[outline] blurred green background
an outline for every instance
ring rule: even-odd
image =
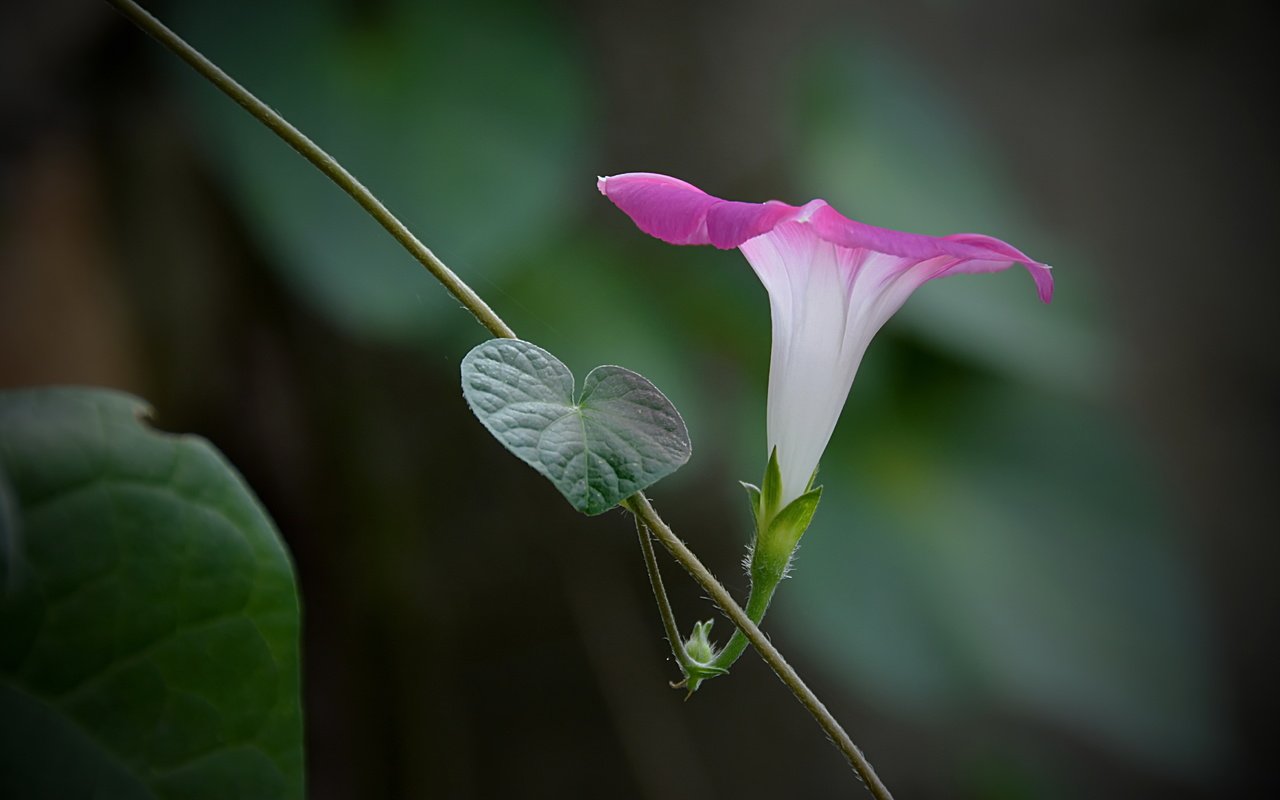
[[[819,196],[864,222],[926,233],[988,232],[1056,266],[1057,299],[1042,307],[1023,271],[947,279],[922,288],[872,344],[821,470],[825,500],[765,626],[901,797],[1092,798],[1261,796],[1278,788],[1267,743],[1279,703],[1273,686],[1277,359],[1271,294],[1276,264],[1261,240],[1279,218],[1261,33],[1247,6],[1227,3],[796,2],[784,13],[773,3],[410,2],[182,0],[151,9],[347,165],[517,330],[583,375],[595,364],[620,363],[653,379],[685,414],[695,446],[691,463],[650,493],[670,523],[741,597],[749,513],[736,481],[762,472],[769,325],[766,295],[738,253],[666,246],[643,235],[594,190],[596,174],[666,171],[724,197],[800,203]],[[790,695],[754,656],[683,704],[627,516],[578,517],[549,485],[491,441],[461,402],[457,362],[486,333],[343,194],[248,116],[99,2],[60,0],[5,9],[0,41],[0,387],[67,382],[124,388],[152,402],[162,428],[205,434],[246,474],[297,558],[305,613],[304,674],[310,797],[857,797],[853,776]],[[672,563],[667,578],[684,628],[712,610]]]

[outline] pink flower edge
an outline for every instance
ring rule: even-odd
[[[895,231],[874,226],[845,217],[820,198],[798,207],[775,201],[760,203],[729,201],[711,196],[687,182],[655,173],[630,173],[597,179],[600,192],[629,216],[641,230],[667,243],[681,245],[712,245],[721,249],[732,249],[787,222],[808,223],[818,237],[841,247],[870,250],[919,262],[937,258],[944,259],[934,278],[952,274],[997,272],[1019,263],[1025,266],[1034,280],[1039,298],[1047,304],[1053,297],[1053,280],[1050,266],[1030,258],[1011,245],[993,237],[977,234],[956,234],[940,237]]]

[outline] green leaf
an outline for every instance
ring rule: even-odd
[[[343,0],[222,0],[216,3],[177,3],[172,8],[174,28],[343,163],[441,257],[483,287],[507,277],[516,260],[572,222],[582,205],[595,200],[588,84],[578,48],[551,11],[535,5],[492,0],[463,3],[427,3],[399,0],[355,6]],[[191,110],[215,168],[272,267],[300,297],[356,334],[418,345],[445,326],[460,325],[456,303],[372,220],[308,163],[177,60],[164,55]]]
[[[300,798],[304,790],[299,680],[299,608],[290,561],[273,525],[236,472],[205,440],[156,432],[139,421],[148,409],[141,400],[105,390],[59,388],[0,392],[0,468],[6,476],[13,513],[3,522],[9,566],[0,606],[0,795],[27,798]]]
[[[684,422],[670,401],[645,377],[617,366],[596,367],[585,379],[581,397],[574,401],[575,379],[567,367],[548,352],[526,341],[495,338],[476,347],[461,361],[463,393],[474,414],[505,447],[551,481],[575,508],[588,515],[600,514],[684,465],[692,449]]]

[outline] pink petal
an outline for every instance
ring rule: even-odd
[[[625,213],[646,233],[672,244],[711,244],[722,249],[734,248],[787,222],[809,223],[820,238],[845,248],[870,250],[919,262],[948,256],[947,265],[929,278],[961,273],[996,272],[1021,262],[1031,272],[1041,301],[1050,302],[1054,285],[1049,266],[1031,259],[1011,245],[984,235],[966,234],[938,237],[894,231],[862,223],[844,216],[820,199],[798,208],[774,200],[764,204],[726,201],[709,195],[682,180],[651,173],[632,173],[598,179],[598,189]]]
[[[690,184],[671,177],[650,173],[633,173],[624,175],[599,178],[598,189],[630,217],[645,232],[668,243],[682,245],[713,245],[721,249],[733,249],[749,239],[767,232],[797,209],[780,203],[761,204],[726,201],[708,195]]]
[[[628,175],[600,178],[597,185],[600,191],[633,219],[637,226],[648,234],[671,244],[708,244],[705,221],[709,207],[721,201],[684,182],[665,176],[648,173],[633,173]]]
[[[950,241],[982,247],[991,252],[997,254],[997,258],[986,260],[978,259],[960,262],[949,269],[943,274],[969,274],[1000,271],[1006,268],[1010,259],[1024,265],[1030,273],[1036,285],[1039,298],[1046,303],[1051,302],[1054,289],[1052,270],[1048,265],[1032,260],[1018,249],[1000,240],[980,234],[954,234],[943,238]]]

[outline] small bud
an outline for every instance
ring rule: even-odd
[[[688,657],[697,664],[703,665],[711,663],[714,659],[716,654],[716,649],[710,641],[710,633],[714,620],[708,620],[704,622],[695,623],[690,637],[685,644],[685,651]]]

